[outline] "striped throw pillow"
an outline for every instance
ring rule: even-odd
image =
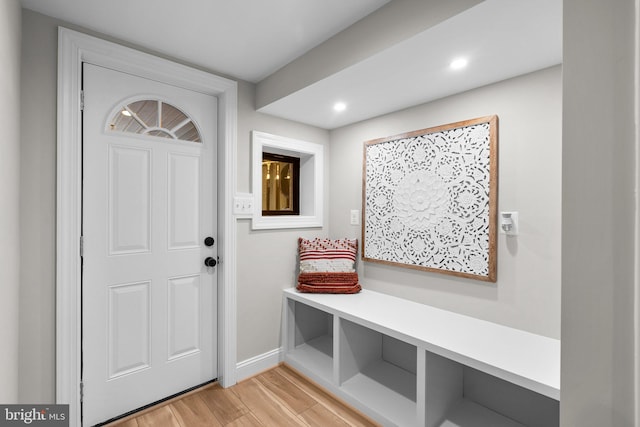
[[[355,272],[355,263],[358,245],[357,239],[333,239],[319,238],[309,239],[299,238],[300,273],[325,272]]]

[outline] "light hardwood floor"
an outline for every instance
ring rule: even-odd
[[[179,427],[224,426],[242,427],[257,426],[311,426],[326,427],[355,426],[366,427],[378,425],[332,396],[286,365],[281,365],[224,390],[217,383],[203,388],[179,398],[157,406],[110,424],[106,427]]]

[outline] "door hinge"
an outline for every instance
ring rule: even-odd
[[[82,382],[81,381],[79,385],[80,397],[80,401],[83,402],[84,396],[84,383]]]
[[[84,92],[82,89],[80,92],[80,110],[83,111],[84,109]]]
[[[84,240],[83,236],[80,236],[79,249],[80,247],[80,257],[83,257],[84,253]]]

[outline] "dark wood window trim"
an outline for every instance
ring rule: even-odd
[[[300,215],[300,159],[301,158],[271,153],[263,152],[263,164],[266,162],[272,162],[287,163],[291,164],[291,171],[290,175],[291,183],[291,191],[290,198],[291,208],[287,209],[262,209],[262,216],[291,215]],[[266,188],[263,184],[262,190],[262,196],[264,201]],[[268,203],[263,202],[263,206],[269,206]],[[265,180],[263,167],[263,183]],[[280,179],[284,179],[282,176]]]

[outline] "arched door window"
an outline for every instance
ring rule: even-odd
[[[201,135],[192,119],[175,106],[159,100],[146,99],[129,103],[118,109],[113,115],[109,123],[109,129],[113,131],[146,135],[184,141],[202,143]]]

